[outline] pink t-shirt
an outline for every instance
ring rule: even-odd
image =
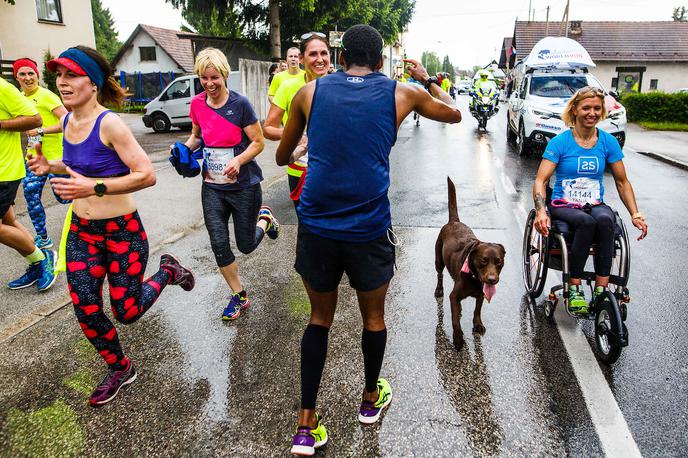
[[[251,142],[243,129],[258,122],[255,112],[247,98],[231,90],[228,99],[224,106],[216,109],[208,106],[205,92],[194,97],[191,102],[190,109],[190,117],[193,123],[199,126],[201,130],[201,135],[205,147],[214,148],[234,148],[234,157],[243,153]],[[256,161],[252,161],[242,166],[236,183],[227,184],[205,183],[203,184],[222,190],[239,190],[255,185],[263,180],[262,172]],[[203,175],[207,177],[207,165],[204,161]]]

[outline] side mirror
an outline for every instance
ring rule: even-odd
[[[615,90],[611,90],[608,92],[615,100],[620,101],[620,97],[617,91]]]

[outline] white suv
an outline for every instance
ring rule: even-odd
[[[539,70],[529,70],[520,79],[509,99],[507,117],[507,140],[511,143],[515,142],[520,155],[543,151],[550,139],[567,129],[561,117],[567,102],[578,89],[587,86],[599,87],[604,90],[600,82],[592,75],[585,71]],[[625,142],[626,112],[623,106],[611,95],[605,91],[605,103],[607,110],[607,118],[598,124],[599,128],[613,135],[623,148]]]

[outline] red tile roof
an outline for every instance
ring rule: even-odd
[[[182,32],[148,25],[140,24],[140,27],[150,35],[153,39],[185,72],[191,73],[193,69],[194,59],[191,40],[187,39],[181,39],[176,35]]]
[[[601,21],[570,21],[569,37],[579,42],[589,53],[593,61],[631,61],[654,62],[688,62],[688,22],[666,21],[623,22]],[[546,22],[516,21],[513,41],[517,51],[517,59],[525,58],[536,43],[545,36]],[[560,22],[549,22],[549,36],[559,36]]]

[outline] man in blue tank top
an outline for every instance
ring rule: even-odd
[[[357,294],[363,320],[362,348],[364,357],[365,383],[358,418],[364,424],[375,423],[392,399],[392,389],[385,379],[379,378],[387,337],[384,319],[384,305],[387,288],[392,277],[395,257],[388,192],[389,184],[389,155],[401,122],[413,111],[433,120],[453,123],[461,121],[461,114],[451,98],[416,60],[408,60],[407,72],[424,85],[399,84],[381,73],[383,41],[376,29],[366,25],[356,25],[347,30],[342,39],[340,63],[345,69],[307,84],[293,97],[289,118],[276,154],[277,164],[286,166],[307,125],[309,166],[297,212],[300,222],[298,231],[295,268],[302,278],[311,304],[311,316],[301,343],[301,403],[297,432],[293,439],[292,454],[310,455],[327,442],[327,433],[314,408],[326,355],[329,329],[334,317],[339,282],[345,272]]]

